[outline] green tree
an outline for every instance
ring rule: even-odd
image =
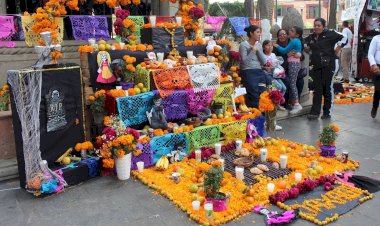
[[[235,2],[231,3],[214,3],[208,6],[208,14],[211,16],[224,16],[231,17],[246,16],[246,12],[244,6],[244,4],[239,2]]]

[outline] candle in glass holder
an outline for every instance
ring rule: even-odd
[[[236,140],[236,151],[239,151],[242,147],[242,140]]]
[[[182,26],[182,17],[177,16],[175,19],[176,19],[176,24],[177,22],[178,26]]]
[[[143,172],[144,170],[144,162],[142,161],[140,161],[136,163],[137,167],[139,172]]]
[[[270,193],[274,192],[275,185],[272,183],[268,183],[267,186],[268,192]]]
[[[215,146],[215,154],[220,155],[221,155],[221,143],[216,143]]]
[[[267,149],[263,148],[261,149],[260,150],[260,158],[261,162],[265,162],[267,158]]]
[[[200,208],[200,201],[196,200],[192,202],[192,204],[193,210],[198,211]]]
[[[235,167],[235,174],[237,179],[239,180],[243,180],[244,178],[244,168],[242,167]]]
[[[298,183],[299,182],[302,180],[302,174],[300,173],[295,173],[295,179]]]
[[[196,150],[195,153],[195,157],[196,161],[201,162],[201,150]]]
[[[280,155],[280,167],[281,169],[285,169],[287,165],[288,156],[286,155]]]
[[[154,27],[156,26],[156,16],[152,15],[154,16],[149,16],[149,20],[153,28]]]
[[[204,206],[204,208],[206,212],[206,217],[209,221],[210,220],[213,218],[213,203],[205,203]]]
[[[224,166],[225,160],[223,159],[218,159],[219,162],[221,162],[221,166],[223,171],[224,171]]]

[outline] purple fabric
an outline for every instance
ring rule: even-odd
[[[205,22],[207,24],[213,27],[216,31],[220,31],[222,26],[224,22],[227,17],[219,16],[207,16]]]
[[[110,35],[108,32],[108,26],[107,17],[101,16],[92,16],[84,15],[82,16],[70,16],[70,18],[72,25],[73,32],[73,36],[75,40],[83,40],[87,41],[90,38],[94,38],[97,40],[103,39],[106,40],[110,39]]]
[[[171,120],[186,119],[188,114],[188,110],[187,99],[186,97],[187,95],[186,91],[180,90],[175,90],[174,92],[165,98],[164,98],[162,103],[163,103],[165,115],[167,120]]]
[[[215,92],[214,90],[209,90],[203,91],[196,93],[192,89],[186,91],[187,95],[187,100],[189,113],[196,115],[203,107],[208,107],[212,101],[214,96]]]
[[[325,157],[329,157],[331,158],[335,157],[335,153],[336,147],[334,146],[321,146],[320,148],[321,150],[320,155]]]
[[[137,170],[137,162],[141,161],[144,162],[144,168],[147,168],[154,165],[153,158],[153,153],[152,151],[150,142],[147,142],[147,143],[143,145],[142,153],[138,156],[133,156],[132,154],[132,160],[131,169],[133,170]]]
[[[13,16],[0,16],[0,47],[15,47],[15,42],[12,42],[12,36],[15,32],[14,21]]]

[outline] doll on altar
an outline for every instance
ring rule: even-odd
[[[96,81],[99,83],[108,84],[108,83],[112,83],[116,81],[116,77],[114,76],[110,67],[111,58],[110,57],[109,53],[105,51],[99,51],[98,55],[97,56],[97,62],[99,67],[98,72],[99,73]]]
[[[246,143],[252,143],[257,136],[259,135],[255,126],[253,123],[249,122],[247,128],[247,132]]]

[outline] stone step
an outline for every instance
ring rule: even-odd
[[[18,169],[16,157],[12,159],[0,160],[0,181],[2,181],[14,178],[18,178]]]

